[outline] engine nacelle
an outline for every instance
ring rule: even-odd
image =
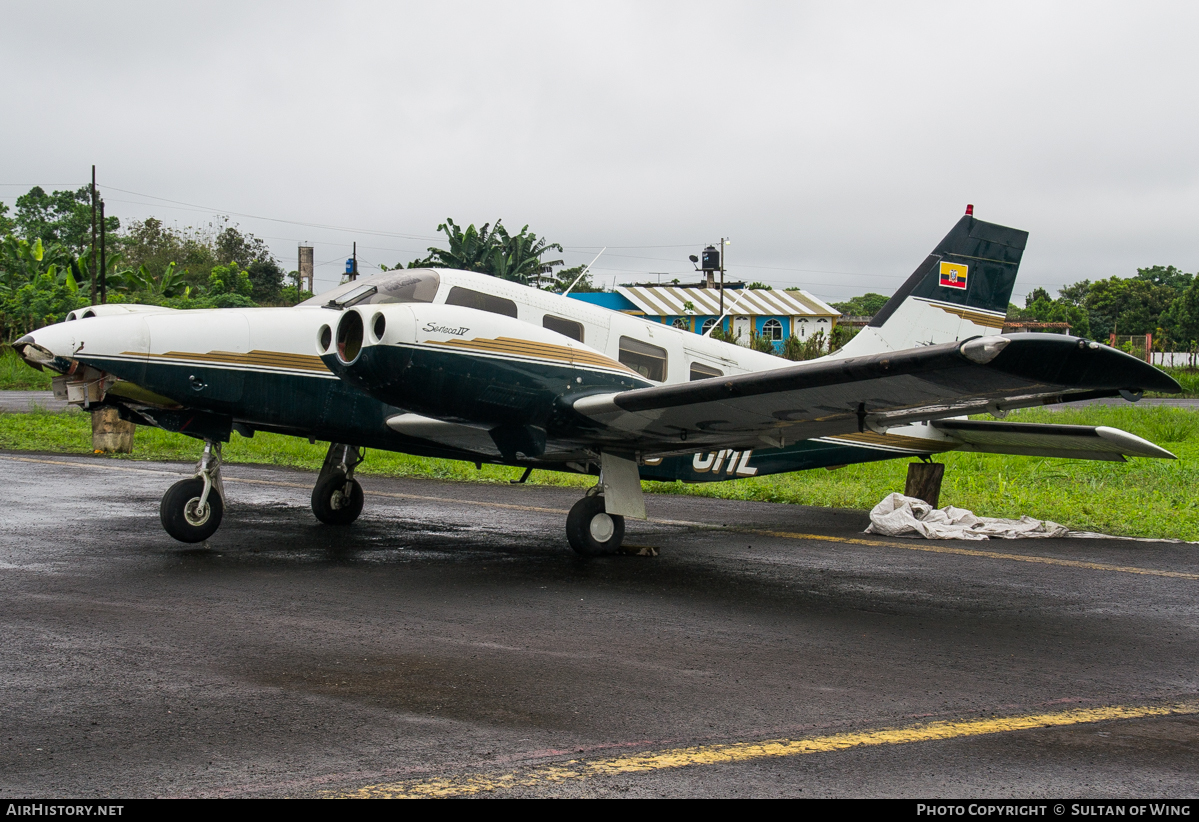
[[[487,424],[545,425],[559,396],[634,388],[644,384],[637,375],[605,355],[561,334],[506,316],[465,307],[440,304],[385,304],[348,307],[318,331],[318,347],[327,366],[345,381],[384,403],[435,418]]]

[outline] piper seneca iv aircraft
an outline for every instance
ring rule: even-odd
[[[311,498],[314,515],[323,523],[346,526],[359,516],[365,497],[354,471],[367,447],[458,460],[597,475],[598,481],[567,515],[567,540],[577,552],[592,555],[615,552],[624,536],[624,517],[646,518],[640,480],[720,481],[876,460],[919,457],[955,450],[1103,460],[1174,455],[1136,436],[1112,428],[968,420],[966,416],[1096,397],[1138,399],[1143,391],[1179,392],[1178,383],[1154,367],[1108,346],[1070,336],[1029,333],[999,336],[1028,233],[975,219],[968,211],[866,327],[837,353],[798,363],[481,274],[445,269],[388,270],[338,287],[295,307],[182,311],[131,305],[94,305],[20,339],[14,346],[29,364],[56,372],[55,391],[86,410],[115,405],[123,419],[189,435],[205,442],[197,473],[167,489],[159,510],[166,532],[185,543],[207,540],[219,527],[226,499],[221,480],[221,443],[263,431],[331,442]]]

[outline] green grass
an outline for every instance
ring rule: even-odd
[[[1049,519],[1076,529],[1126,535],[1199,540],[1199,413],[1178,408],[1100,406],[1051,412],[1041,409],[1014,413],[1009,420],[1112,426],[1142,436],[1174,452],[1179,460],[1132,459],[1127,464],[979,454],[947,454],[940,458],[947,466],[940,502],[974,510],[979,515]],[[850,466],[834,471],[818,470],[710,484],[644,483],[649,492],[861,509],[869,509],[888,493],[903,490],[908,459]],[[90,419],[86,414],[37,412],[28,414],[0,414],[0,449],[90,454]],[[468,463],[370,451],[359,473],[463,481],[502,482],[519,477],[520,469],[485,465],[481,471]],[[280,465],[318,471],[327,446],[289,437],[260,433],[250,440],[236,435],[224,450],[229,463]],[[155,429],[138,427],[132,459],[195,461],[200,450],[197,440]],[[537,470],[530,483],[587,488],[592,478]]]
[[[1147,392],[1145,396],[1156,397],[1199,398],[1199,369],[1179,368],[1155,366],[1171,376],[1179,383],[1183,390],[1182,394],[1165,394],[1154,392]]]
[[[4,345],[0,347],[0,390],[49,390],[51,386],[51,374],[44,371],[39,371],[26,364],[11,347]]]

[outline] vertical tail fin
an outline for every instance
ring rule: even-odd
[[[973,336],[999,333],[1003,325],[1027,237],[1027,232],[975,219],[969,210],[863,330],[839,352],[837,356],[854,356],[948,342]]]

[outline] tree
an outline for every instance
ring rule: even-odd
[[[167,298],[179,296],[188,296],[190,289],[183,277],[181,272],[177,271],[174,263],[170,263],[161,276],[154,276],[143,263],[137,270],[126,269],[108,277],[109,288],[151,298]]]
[[[555,243],[548,243],[542,238],[528,231],[528,225],[524,226],[518,234],[510,236],[500,221],[497,221],[495,234],[498,238],[489,273],[504,279],[527,284],[536,279],[543,273],[548,274],[555,267],[563,265],[563,260],[543,261],[540,257],[550,250],[562,251],[562,245]]]
[[[446,233],[449,249],[429,247],[427,257],[409,263],[408,268],[430,267],[449,268],[487,273],[495,250],[496,238],[492,234],[489,222],[477,230],[473,223],[464,231],[448,217],[446,222],[439,225],[437,230]]]
[[[1137,278],[1151,283],[1156,286],[1166,286],[1174,289],[1179,293],[1185,291],[1191,284],[1193,279],[1192,275],[1182,271],[1173,266],[1158,266],[1138,269]]]
[[[880,294],[869,292],[863,295],[854,297],[847,301],[830,304],[843,314],[849,316],[864,316],[871,317],[880,311],[890,298]]]
[[[60,280],[51,270],[4,295],[1,303],[6,336],[11,340],[44,326],[63,321],[68,311],[88,305],[88,299],[80,293],[74,281],[69,274]]]
[[[1161,313],[1172,303],[1176,296],[1175,289],[1169,286],[1157,286],[1149,279],[1113,277],[1092,283],[1085,300],[1085,307],[1088,313],[1090,331],[1102,339],[1113,333],[1136,335],[1152,333],[1156,330]]]
[[[574,267],[559,270],[553,274],[555,280],[553,284],[545,286],[545,290],[557,293],[562,293],[573,284],[572,293],[592,293],[605,291],[602,287],[597,285],[592,281],[590,271],[581,277],[586,266],[582,264]]]
[[[562,251],[561,244],[551,243],[529,231],[527,224],[515,235],[509,233],[498,219],[493,230],[489,222],[477,229],[473,223],[464,230],[448,218],[446,222],[439,225],[437,230],[446,233],[449,249],[430,247],[428,257],[410,262],[407,268],[428,267],[451,268],[489,274],[503,279],[527,284],[563,264],[563,260],[543,261],[542,256],[550,250]]]
[[[81,256],[91,245],[91,186],[85,186],[75,191],[56,191],[48,194],[40,186],[34,186],[27,194],[18,197],[15,221],[18,232],[27,240],[41,239],[45,245],[60,244],[76,256]],[[119,218],[109,216],[105,221],[105,230],[114,235],[120,228]]]
[[[756,281],[751,283],[747,286],[747,290],[765,290],[769,291],[773,290],[772,286],[765,284],[761,282]]]
[[[16,227],[16,221],[7,216],[9,209],[6,204],[0,202],[0,236],[7,236],[13,233]]]
[[[823,331],[819,331],[803,340],[794,334],[785,341],[781,355],[786,359],[798,361],[809,360],[822,356],[825,352],[825,336]]]
[[[1060,300],[1072,305],[1083,307],[1092,284],[1090,280],[1084,280],[1059,289],[1059,294]]]
[[[1199,277],[1194,277],[1187,289],[1174,300],[1160,318],[1160,324],[1174,342],[1186,345],[1199,341]]]
[[[1044,288],[1038,287],[1027,295],[1025,303],[1026,307],[1030,307],[1039,300],[1042,300],[1046,302],[1052,302],[1052,299],[1048,293]]]
[[[161,278],[172,263],[184,269],[183,276],[192,287],[202,287],[204,283],[203,272],[210,271],[217,261],[214,249],[193,231],[183,231],[166,225],[157,218],[149,217],[142,221],[133,221],[120,238],[119,244],[127,266],[135,271],[144,266],[153,278]]]
[[[251,298],[258,303],[276,303],[281,300],[285,274],[282,268],[274,258],[252,260],[247,267],[247,272],[252,287]]]

